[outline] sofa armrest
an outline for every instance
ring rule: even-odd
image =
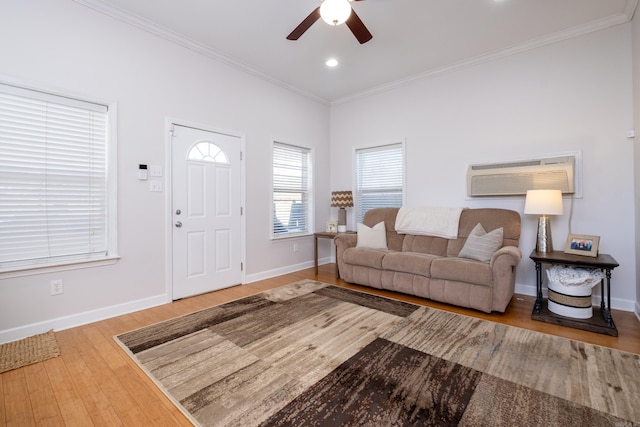
[[[493,281],[493,311],[504,312],[511,300],[515,289],[516,268],[522,257],[522,254],[519,248],[514,246],[504,246],[494,253],[490,261],[490,266],[492,271]]]
[[[493,270],[494,264],[499,263],[506,262],[512,265],[517,265],[522,258],[522,254],[519,248],[514,246],[504,246],[494,253],[491,258],[490,262],[490,266]]]
[[[338,272],[344,271],[343,267],[344,267],[343,255],[345,250],[349,248],[356,247],[357,243],[357,234],[339,234],[334,238],[334,242],[336,247],[336,261],[338,268]]]

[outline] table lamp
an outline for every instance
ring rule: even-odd
[[[558,190],[528,190],[526,194],[524,214],[536,214],[540,215],[538,223],[536,247],[536,251],[542,253],[553,252],[551,235],[550,220],[547,215],[563,215],[562,191]]]
[[[331,193],[331,207],[339,207],[338,218],[338,232],[344,232],[347,230],[346,223],[346,208],[354,206],[353,202],[352,191],[335,191]]]

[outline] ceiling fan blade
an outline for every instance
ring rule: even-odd
[[[350,16],[347,20],[346,24],[359,42],[361,44],[365,43],[372,39],[372,35],[366,27],[363,22],[356,13],[355,10],[352,9]]]
[[[286,37],[289,40],[297,40],[301,36],[321,17],[320,12],[320,7],[318,7],[313,11]]]

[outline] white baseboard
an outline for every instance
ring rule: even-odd
[[[50,330],[59,331],[130,313],[141,310],[165,304],[170,302],[168,295],[163,294],[155,296],[98,309],[75,314],[19,327],[0,331],[0,343],[10,342],[30,336],[46,332]]]
[[[537,291],[535,285],[525,285],[516,283],[514,292],[523,295],[536,296]]]
[[[269,279],[275,277],[282,275],[291,273],[305,269],[313,267],[314,265],[313,261],[308,261],[303,263],[302,263],[262,272],[245,276],[245,283],[252,283],[257,281]],[[330,262],[330,260],[327,256],[327,258],[318,259],[318,264],[321,265]]]
[[[0,343],[6,343],[51,330],[59,331],[114,317],[165,304],[170,302],[169,296],[165,294],[98,309],[27,325],[12,329],[0,330]],[[247,276],[244,283],[250,283],[275,277],[313,267],[313,261],[302,263]],[[634,312],[640,321],[640,302],[612,298],[611,304],[613,309]],[[536,296],[536,287],[532,285],[516,284],[515,293],[532,296]],[[332,257],[326,257],[318,260],[318,265],[335,262]],[[598,295],[594,295],[594,304],[599,304],[601,299]]]
[[[50,330],[59,331],[130,313],[165,304],[171,302],[169,295],[165,294],[155,296],[98,309],[57,318],[5,330],[0,330],[0,343],[10,342],[30,336],[46,332]],[[279,269],[272,270],[253,275],[249,275],[245,277],[246,283],[249,283],[274,277],[308,268],[313,267],[313,261],[307,262]],[[324,258],[319,260],[319,264],[330,262],[329,258]]]

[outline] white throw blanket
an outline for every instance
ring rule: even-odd
[[[405,207],[401,207],[398,212],[395,225],[396,232],[400,234],[426,235],[453,239],[457,238],[458,232],[459,221],[463,208],[427,207],[417,207],[413,208]]]

